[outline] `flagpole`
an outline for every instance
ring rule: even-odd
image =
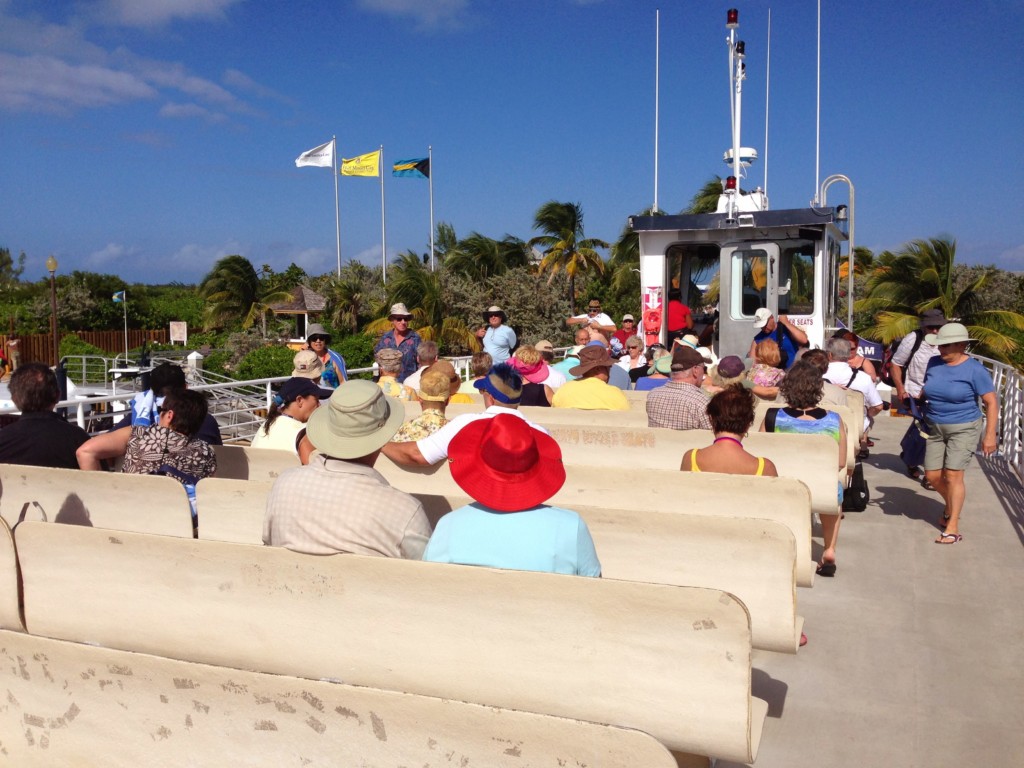
[[[385,207],[384,172],[385,165],[384,162],[383,145],[380,145],[380,156],[378,168],[380,177],[381,201],[382,248],[382,273],[383,283],[386,287],[386,240]]]
[[[123,299],[122,303],[123,305],[124,323],[125,345],[125,364],[127,367],[129,358],[128,353],[128,339],[127,316],[127,292],[125,288],[123,292]]]
[[[428,145],[428,161],[429,177],[428,175],[429,189],[430,221],[430,240],[431,262],[431,271],[435,270],[434,212],[433,199],[433,179],[432,146]]]
[[[340,227],[340,213],[338,183],[339,169],[335,167],[338,159],[336,144],[336,136],[332,136],[332,174],[334,178],[335,205],[336,219],[336,237],[337,259],[337,273],[339,278],[341,275]]]
[[[654,193],[652,214],[656,214],[658,210],[658,176],[659,154],[659,111],[660,47],[660,9],[656,9],[656,30],[655,53],[655,79],[654,152]]]

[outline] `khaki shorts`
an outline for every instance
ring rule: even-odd
[[[961,471],[966,469],[979,444],[983,428],[983,418],[972,422],[953,424],[927,424],[931,433],[927,439],[924,462],[924,470],[931,471],[946,469]]]

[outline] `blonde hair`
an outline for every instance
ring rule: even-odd
[[[534,347],[530,345],[523,345],[514,352],[514,357],[527,366],[535,366],[542,358],[541,353]]]
[[[781,362],[781,354],[777,342],[771,339],[764,339],[756,344],[754,352],[757,362],[774,367],[778,367]]]

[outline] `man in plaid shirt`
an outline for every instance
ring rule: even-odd
[[[711,424],[706,412],[708,398],[700,386],[706,371],[705,359],[694,349],[686,345],[678,345],[673,352],[670,381],[650,392],[647,397],[648,426],[682,430],[691,429],[712,429]]]

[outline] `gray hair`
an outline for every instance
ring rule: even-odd
[[[417,348],[417,356],[421,364],[429,364],[435,362],[438,357],[438,346],[435,341],[427,340],[420,343]]]
[[[851,345],[849,341],[844,338],[838,337],[833,337],[828,340],[826,348],[830,358],[835,361],[841,362],[845,362],[849,360],[851,356]]]

